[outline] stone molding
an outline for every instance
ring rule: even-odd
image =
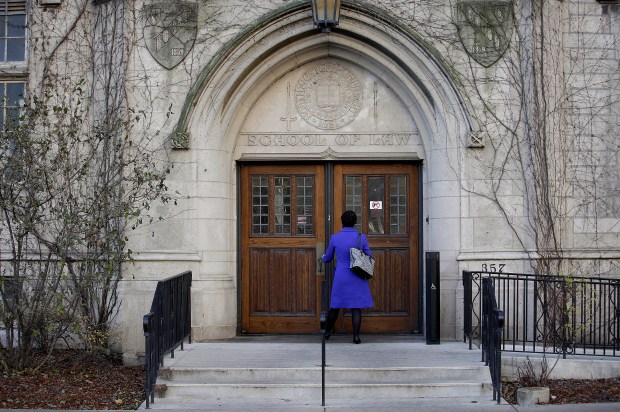
[[[255,153],[244,152],[238,160],[243,161],[281,161],[284,157],[289,161],[318,160],[354,160],[361,161],[368,160],[377,161],[377,152],[355,151],[356,152],[346,151],[336,151],[328,147],[325,151],[311,153],[305,152],[303,153],[299,152]],[[391,160],[414,161],[423,160],[417,152],[391,151],[387,152],[381,152],[382,158]]]
[[[171,145],[172,149],[179,150],[184,150],[189,149],[189,143],[190,137],[188,132],[175,132],[170,136]]]
[[[461,252],[457,257],[457,261],[466,262],[464,261],[494,260],[526,260],[537,259],[540,257],[536,251],[523,252],[525,251],[502,251],[498,252],[490,251],[468,251],[466,252]],[[572,251],[563,251],[563,259],[589,260],[612,259],[620,259],[620,250],[599,250],[595,251],[579,250],[574,250]]]
[[[198,262],[203,260],[197,252],[176,251],[156,250],[150,251],[135,251],[132,255],[133,260],[142,262],[153,261],[164,261],[168,262],[173,261],[185,261]]]
[[[468,133],[468,137],[469,141],[467,143],[467,147],[470,148],[484,148],[485,146],[486,137],[486,133],[485,133],[481,131],[475,132],[471,131],[473,132]]]

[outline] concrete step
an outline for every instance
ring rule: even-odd
[[[156,396],[160,398],[193,399],[211,400],[216,399],[229,399],[252,400],[269,398],[288,399],[316,399],[321,397],[321,368],[208,368],[172,367],[162,369],[157,384]],[[345,368],[337,368],[327,367],[326,372],[326,395],[331,399],[354,399],[448,397],[489,396],[491,388],[488,369],[482,366],[462,367]]]
[[[488,368],[483,366],[461,366],[457,367],[418,367],[388,368],[348,368],[326,367],[326,381],[332,383],[397,383],[460,382],[483,382],[487,380],[489,375]],[[169,382],[202,384],[213,383],[260,383],[321,382],[321,372],[320,367],[307,368],[204,368],[177,367],[173,368],[161,368],[158,383],[165,383]]]
[[[248,400],[270,399],[311,400],[321,399],[321,383],[301,383],[281,384],[271,383],[257,384],[214,384],[167,383],[157,385],[156,397],[161,398],[203,400],[225,399]],[[383,384],[326,384],[326,396],[330,399],[394,399],[417,398],[439,398],[477,396],[488,397],[491,393],[490,384],[467,383]]]

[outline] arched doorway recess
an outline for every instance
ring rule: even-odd
[[[387,167],[369,175],[361,172],[377,165],[408,165],[415,171],[393,172],[399,176],[408,176],[408,187],[415,188],[407,210],[417,210],[407,218],[411,249],[406,261],[415,261],[414,270],[420,271],[422,250],[437,250],[457,255],[460,240],[442,238],[442,225],[457,225],[460,211],[458,190],[460,143],[471,129],[467,113],[453,81],[439,62],[438,53],[422,44],[413,32],[396,22],[387,22],[381,14],[347,7],[345,2],[342,9],[340,27],[329,34],[317,32],[312,26],[309,6],[296,4],[271,14],[228,44],[200,76],[187,99],[176,131],[190,135],[191,156],[198,167],[194,191],[196,204],[206,204],[215,194],[225,207],[217,210],[196,206],[196,217],[218,231],[218,236],[207,240],[198,248],[207,251],[217,250],[229,258],[214,268],[206,262],[194,286],[194,295],[208,296],[209,303],[198,304],[200,308],[215,307],[230,308],[202,314],[203,324],[195,325],[197,338],[210,338],[209,327],[218,330],[217,337],[231,336],[249,326],[251,331],[296,332],[295,326],[279,330],[273,317],[253,331],[250,325],[252,298],[266,301],[247,278],[250,268],[270,267],[273,258],[252,265],[248,243],[252,237],[252,215],[244,221],[242,214],[252,214],[252,199],[245,203],[241,190],[252,191],[251,178],[241,172],[244,166],[305,165],[318,173],[292,172],[294,181],[311,174],[323,186],[325,172],[342,176],[383,176],[383,184],[390,184],[392,178]],[[313,273],[319,247],[311,251],[313,243],[327,242],[326,235],[319,239],[312,238],[300,249],[309,273]],[[441,200],[444,217],[431,227],[420,223],[427,216],[434,200]],[[287,217],[295,219],[287,230],[299,230],[307,221],[303,214],[293,213]],[[313,223],[313,233],[319,233],[332,222],[330,212],[323,210],[323,223]],[[274,179],[284,176],[282,171],[262,173],[267,177],[266,190],[273,192]],[[407,330],[416,332],[422,315],[415,310]],[[318,193],[312,186],[318,202],[333,203],[333,194]],[[407,285],[413,292],[413,304],[419,303],[420,288],[416,285]],[[456,285],[441,290],[453,303]],[[341,112],[334,114],[343,98],[360,104],[345,104]],[[316,295],[316,289],[301,289],[301,296]],[[360,199],[368,202],[368,185]],[[316,304],[307,311],[316,318]],[[278,264],[286,268],[288,259],[294,253]],[[421,277],[417,274],[409,279],[417,282]],[[341,195],[340,201],[346,204],[346,196]],[[277,225],[271,222],[268,231]],[[316,203],[315,210],[324,207]]]

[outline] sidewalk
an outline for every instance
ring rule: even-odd
[[[158,408],[173,412],[196,411],[234,411],[245,412],[278,411],[328,412],[333,411],[380,411],[384,412],[399,411],[442,412],[472,412],[476,411],[517,412],[615,412],[620,411],[620,403],[586,403],[575,405],[544,405],[525,407],[508,405],[504,404],[500,405],[484,403],[469,403],[465,400],[455,402],[451,400],[412,399],[411,403],[403,404],[386,402],[351,402],[347,405],[326,405],[325,407],[313,405],[290,404],[286,405],[275,405],[271,403],[246,403],[214,405],[188,404],[183,406],[179,405],[179,409],[167,408]],[[32,411],[32,409],[0,409],[0,412]],[[37,409],[36,412],[57,412],[59,409]],[[144,410],[144,404],[139,408]]]
[[[373,402],[363,402],[353,401],[346,404],[338,404],[327,402],[325,407],[320,407],[320,402],[316,405],[299,404],[294,402],[285,403],[280,399],[281,405],[268,401],[256,403],[238,402],[223,402],[219,404],[191,403],[177,404],[175,408],[167,408],[163,406],[163,400],[157,400],[152,409],[160,409],[172,412],[197,411],[233,411],[246,412],[279,411],[327,412],[332,411],[382,411],[386,412],[397,411],[446,412],[471,412],[476,411],[517,412],[597,412],[620,411],[620,403],[588,404],[560,405],[542,405],[529,407],[513,406],[505,404],[498,405],[491,401],[477,402],[464,399],[413,399],[406,404],[380,400]],[[33,411],[21,409],[0,409],[0,412]],[[37,412],[52,412],[60,410],[50,410],[38,409]],[[144,409],[144,404],[139,408]]]
[[[326,407],[320,406],[320,399],[316,404],[298,403],[294,401],[274,400],[266,400],[262,402],[246,402],[224,401],[218,403],[190,402],[176,403],[169,408],[164,405],[166,399],[156,399],[156,403],[151,405],[151,409],[182,412],[181,411],[213,410],[249,412],[268,411],[301,411],[305,412],[320,411],[383,411],[387,412],[398,411],[443,412],[462,412],[484,411],[507,412],[568,412],[579,411],[597,412],[620,411],[620,403],[556,405],[542,405],[527,407],[508,405],[503,401],[499,406],[493,400],[458,398],[413,398],[409,401],[405,402],[382,399],[371,401],[326,401]],[[144,403],[139,409],[144,409]]]

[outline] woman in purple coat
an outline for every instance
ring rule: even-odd
[[[326,263],[332,261],[336,256],[336,267],[333,281],[330,308],[327,318],[325,336],[328,340],[341,308],[350,308],[352,315],[353,337],[353,343],[360,344],[361,340],[359,336],[362,318],[361,308],[373,307],[373,301],[368,280],[362,279],[350,270],[350,256],[349,251],[351,247],[359,248],[367,254],[372,256],[365,234],[359,235],[354,226],[358,220],[355,212],[348,210],[341,215],[342,227],[340,232],[332,235],[326,252],[322,257],[322,261]]]

